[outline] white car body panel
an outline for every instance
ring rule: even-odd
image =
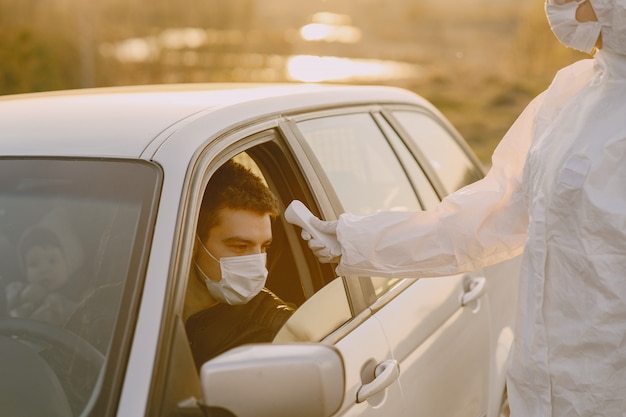
[[[353,416],[380,417],[396,415],[407,415],[402,398],[402,393],[399,384],[394,383],[386,390],[373,396],[362,403],[356,403],[357,394],[364,381],[360,377],[364,364],[370,363],[370,366],[380,363],[391,356],[385,334],[377,318],[371,317],[345,339],[338,342],[336,346],[343,355],[346,372],[346,385],[344,402],[337,415],[348,417]]]
[[[147,149],[160,147],[169,136],[161,133],[175,131],[185,124],[188,117],[193,123],[203,116],[213,112],[209,132],[220,132],[248,120],[314,107],[379,102],[406,102],[433,107],[422,99],[403,90],[387,88],[362,89],[351,87],[330,88],[312,85],[301,85],[268,87],[261,85],[237,89],[237,85],[226,91],[219,85],[193,85],[130,87],[30,94],[0,97],[0,125],[2,129],[2,147],[4,155],[28,155],[138,157]],[[36,114],[36,123],[32,122]]]
[[[482,365],[489,362],[489,351],[480,350],[480,345],[466,342],[475,338],[489,339],[488,305],[484,297],[466,306],[461,306],[464,275],[443,278],[430,278],[419,280],[376,314],[393,349],[393,357],[401,363],[402,372],[400,380],[408,408],[430,416],[440,415],[457,416],[454,412],[461,409],[466,416],[480,416],[486,414],[486,404],[481,401],[486,397],[489,369]],[[439,370],[432,379],[425,380],[420,373],[427,366]],[[407,320],[397,320],[400,310]],[[470,327],[474,332],[468,334]],[[425,396],[426,391],[431,395]]]

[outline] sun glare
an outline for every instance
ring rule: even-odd
[[[350,16],[326,12],[321,12],[315,14],[312,18],[312,22],[300,28],[300,35],[303,40],[308,41],[318,41],[347,43],[356,43],[361,40],[362,34],[360,29],[352,25]]]
[[[415,76],[418,70],[415,66],[400,63],[378,60],[363,60],[333,57],[325,57],[306,55],[292,56],[288,61],[287,66],[287,71],[290,78],[297,81],[310,82],[338,81],[357,80],[365,81],[370,80],[400,78],[410,76]]]
[[[312,23],[304,26],[300,29],[300,33],[302,38],[307,41],[316,41],[323,40],[329,36],[331,32],[331,26],[325,24],[317,23]]]

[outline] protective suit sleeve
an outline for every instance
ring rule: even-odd
[[[368,275],[392,277],[410,277],[443,276],[477,269],[516,256],[522,252],[528,223],[527,204],[523,196],[523,173],[526,156],[532,140],[535,114],[543,99],[543,93],[533,100],[522,113],[498,145],[492,157],[492,167],[484,178],[455,192],[444,199],[433,211],[413,212],[380,212],[363,218],[346,213],[340,216],[337,228],[337,236],[342,248],[342,256],[336,272],[341,275]]]

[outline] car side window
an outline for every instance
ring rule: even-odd
[[[470,159],[448,130],[432,117],[422,112],[400,110],[402,111],[393,111],[393,115],[402,126],[426,157],[442,182],[447,193],[451,193],[462,187],[478,180],[481,176]]]
[[[395,211],[420,210],[421,206],[407,175],[390,145],[371,115],[367,113],[354,114],[325,117],[298,122],[298,127],[315,154],[332,184],[345,210],[357,215],[366,215],[381,211]]]
[[[435,208],[441,200],[428,178],[417,161],[414,156],[407,147],[398,134],[381,115],[376,115],[378,123],[385,135],[389,140],[393,147],[399,159],[402,163],[408,175],[412,182],[419,199],[421,205],[424,210],[431,210]]]
[[[423,209],[416,189],[424,189],[424,198],[432,205],[436,195],[415,161],[397,135],[384,120],[380,120],[387,136],[382,132],[380,126],[369,113],[360,113],[345,115],[324,117],[300,122],[298,126],[324,169],[346,211],[358,215],[367,215],[380,211],[414,211]],[[361,287],[367,292],[363,297],[371,302],[381,297],[401,281],[371,277],[368,279],[360,278]],[[393,140],[393,147],[388,140]],[[411,174],[412,182],[407,174]]]

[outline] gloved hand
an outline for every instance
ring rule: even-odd
[[[337,220],[327,221],[321,220],[314,216],[311,220],[311,225],[318,231],[324,234],[327,239],[325,240],[314,239],[304,228],[301,233],[301,237],[306,241],[309,247],[313,252],[321,263],[338,263],[341,256],[341,247],[337,239],[336,231],[337,227]]]

